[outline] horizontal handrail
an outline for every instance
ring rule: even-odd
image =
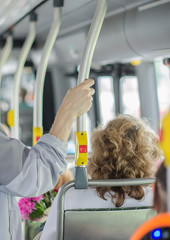
[[[112,187],[129,186],[145,185],[149,185],[154,183],[156,179],[156,178],[152,177],[154,178],[145,178],[127,179],[98,179],[88,180],[88,187]],[[65,183],[58,194],[58,198],[60,198],[60,195],[64,195],[68,189],[75,187],[75,182],[74,180],[69,182]]]
[[[90,187],[101,187],[108,186],[112,187],[127,186],[145,185],[153,184],[155,182],[155,178],[138,178],[134,179],[116,179],[100,180],[89,180],[88,185]]]

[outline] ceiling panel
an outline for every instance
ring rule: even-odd
[[[0,0],[0,31],[1,33],[7,29],[16,22],[24,16],[30,11],[42,2],[44,1],[42,0],[5,0]]]
[[[62,22],[59,36],[60,35],[67,34],[72,31],[90,23],[93,17],[97,3],[97,0],[65,0],[63,9]],[[28,12],[43,0],[0,0],[1,7],[0,14],[0,34],[1,34],[13,24],[21,18]],[[43,40],[45,39],[48,33],[50,26],[52,22],[53,14],[53,0],[48,0],[36,10],[38,16],[37,29],[38,33],[37,38]],[[148,0],[110,0],[108,7],[107,16],[113,15],[126,10],[126,9],[130,9],[154,1]],[[14,36],[17,38],[22,38],[27,35],[29,22],[29,17],[27,17],[14,27]]]

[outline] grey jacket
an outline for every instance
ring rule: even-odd
[[[49,134],[47,134],[40,138],[37,144],[31,148],[27,147],[18,140],[14,139],[8,137],[4,131],[0,123],[0,240],[23,240],[23,236],[21,226],[21,218],[17,202],[14,196],[27,197],[31,197],[38,196],[47,191],[53,188],[56,184],[58,180],[59,175],[63,174],[66,167],[66,163],[65,159],[67,148],[67,144],[54,136]]]

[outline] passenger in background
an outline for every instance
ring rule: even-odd
[[[19,108],[21,109],[25,109],[32,108],[32,106],[28,104],[26,100],[27,90],[26,89],[22,87],[20,90],[20,99]]]
[[[158,137],[145,121],[140,119],[135,118],[129,115],[121,115],[109,122],[103,130],[97,128],[92,135],[92,155],[89,161],[88,169],[92,179],[123,179],[146,178],[153,177],[156,170],[156,163],[161,156],[161,152],[157,145]],[[94,188],[82,190],[70,189],[66,192],[65,199],[65,210],[73,209],[100,208],[129,207],[149,206],[153,206],[153,191],[151,186],[130,186],[125,187],[113,187],[107,188],[103,187],[95,189]],[[57,196],[54,201],[42,234],[41,240],[56,240],[57,224],[56,225],[57,215]]]
[[[162,213],[167,211],[167,169],[165,168],[164,161],[160,166],[155,176],[156,178],[155,186],[154,191],[154,206],[155,210],[159,213]]]
[[[20,129],[19,130],[20,138],[23,143],[28,146],[31,146],[33,141],[32,140],[32,135],[33,117],[33,105],[32,107],[30,103],[29,105],[29,101],[27,101],[27,95],[28,93],[26,88],[22,87],[20,89],[20,95],[19,112],[19,117],[20,115],[19,121],[19,125]]]

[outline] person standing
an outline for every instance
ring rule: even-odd
[[[65,158],[67,151],[67,142],[73,122],[76,118],[87,112],[92,107],[92,96],[94,93],[94,89],[90,87],[94,84],[94,80],[88,79],[76,87],[68,91],[64,99],[60,108],[57,113],[49,134],[46,134],[40,138],[37,144],[30,148],[27,147],[17,139],[9,138],[6,134],[1,124],[0,125],[0,213],[0,239],[5,240],[23,240],[23,236],[21,226],[21,218],[18,205],[15,196],[26,197],[34,197],[46,192],[53,188],[57,183],[59,176],[64,173],[67,165]]]

